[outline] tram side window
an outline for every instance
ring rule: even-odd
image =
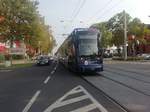
[[[68,42],[68,53],[69,57],[72,57],[72,44],[71,37]]]

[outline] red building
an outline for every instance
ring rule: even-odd
[[[5,53],[6,52],[6,48],[4,44],[0,43],[0,53]]]
[[[145,35],[143,39],[144,39],[145,42],[140,42],[139,38],[132,35],[129,35],[128,38],[128,44],[129,42],[128,47],[128,53],[129,55],[133,55],[134,53],[137,54],[150,53],[150,35],[148,36],[149,35]]]

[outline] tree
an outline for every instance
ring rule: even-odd
[[[142,39],[143,41],[142,42],[143,44],[147,44],[150,45],[150,39],[148,38],[147,40],[147,37],[150,37],[150,29],[146,24],[144,27],[144,37]],[[146,39],[145,40],[145,38],[146,38]]]
[[[117,14],[109,20],[107,26],[110,32],[111,31],[113,35],[112,37],[112,40],[113,44],[117,46],[118,48],[123,45],[124,41],[124,13],[122,12]],[[127,26],[128,25],[131,19],[130,15],[126,13],[126,16],[127,20],[126,18],[127,22]]]
[[[136,18],[135,18],[129,23],[128,28],[128,34],[131,34],[136,36],[137,37],[142,37],[144,32],[143,33],[144,29],[144,26],[140,19]]]
[[[32,38],[27,41],[34,47],[34,48],[39,49],[44,53],[51,52],[53,48],[55,45],[55,40],[53,36],[51,31],[50,26],[46,25],[45,26],[44,19],[41,18],[43,17],[39,17],[32,25],[33,29],[33,33],[32,31],[33,35]],[[40,45],[39,43],[40,41]]]
[[[124,43],[124,12],[122,12],[117,14],[111,18],[106,22],[103,22],[92,25],[91,27],[95,27],[95,28],[99,29],[102,34],[102,41],[103,47],[107,47],[109,45],[113,45],[113,44],[118,47],[118,52],[121,56],[120,48]],[[143,23],[141,21],[139,18],[134,18],[133,20],[127,12],[126,14],[127,26],[128,44],[128,50],[133,52],[134,55],[138,54],[140,50],[139,44],[144,45],[150,44],[150,38],[149,40],[150,34],[150,27],[149,27]]]
[[[8,40],[12,41],[17,39],[18,40],[23,39],[26,33],[28,33],[29,30],[30,32],[30,23],[36,18],[35,15],[37,7],[37,2],[32,2],[28,0],[1,0],[0,3],[1,4],[0,9],[0,15],[4,17],[5,19],[5,20],[2,25],[0,26],[5,28],[4,29],[3,34],[5,37],[6,42]]]
[[[14,40],[22,40],[27,44],[31,45],[33,48],[38,49],[39,47],[39,46],[38,42],[41,41],[42,42],[41,47],[42,51],[45,52],[50,52],[53,47],[55,44],[54,38],[51,33],[50,30],[49,26],[45,25],[45,23],[43,17],[38,13],[37,8],[38,3],[37,1],[29,0],[0,0],[0,41],[9,41],[11,44],[11,48]],[[50,39],[51,37],[51,41]],[[2,18],[4,19],[1,19]]]
[[[92,27],[96,28],[100,31],[101,35],[101,37],[102,39],[101,38],[102,43],[102,47],[107,48],[107,47],[112,45],[112,33],[108,30],[107,26],[107,22],[100,22],[102,23],[98,23],[91,26]]]

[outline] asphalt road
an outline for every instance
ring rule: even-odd
[[[118,63],[112,62],[114,63],[106,63],[104,68],[104,72],[98,74],[102,75],[100,76],[84,76],[85,79],[92,84],[103,91],[104,92],[110,97],[112,98],[119,103],[130,112],[150,112],[150,64],[148,63],[141,63],[137,62],[131,63],[122,63],[116,62]]]
[[[101,76],[97,75],[86,75],[84,76],[80,74],[70,72],[67,70],[61,65],[56,62],[55,62],[48,66],[43,66],[39,67],[35,66],[29,68],[25,68],[9,70],[0,71],[0,111],[3,112],[124,112],[123,108],[110,98],[104,93],[99,89],[92,85],[83,78],[87,78],[91,77],[96,78]]]

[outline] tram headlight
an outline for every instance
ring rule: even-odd
[[[88,65],[89,64],[88,60],[84,59],[86,58],[81,57],[80,60],[80,64]]]
[[[85,60],[84,63],[84,65],[88,65],[89,64],[87,60]]]

